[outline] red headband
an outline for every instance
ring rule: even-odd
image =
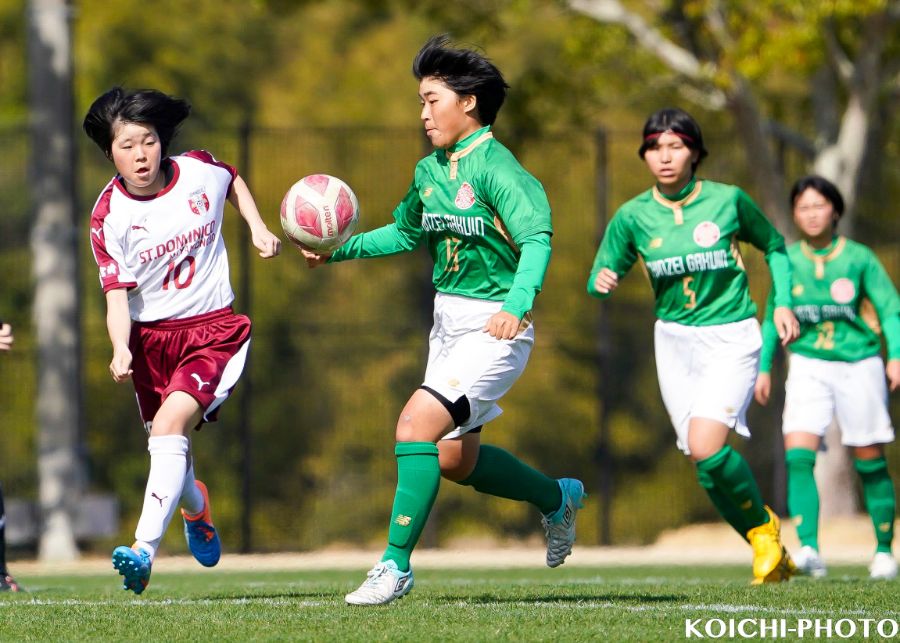
[[[685,141],[690,143],[694,143],[694,139],[688,135],[684,134],[669,129],[662,132],[659,132],[647,135],[644,140],[648,142],[655,140],[663,134],[669,133],[674,135]]]

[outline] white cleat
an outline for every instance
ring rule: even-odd
[[[413,578],[412,571],[403,572],[399,570],[397,564],[391,560],[378,562],[367,574],[367,580],[355,591],[344,596],[346,603],[352,605],[383,605],[406,595],[413,588]]]
[[[870,579],[879,580],[890,580],[896,578],[898,574],[898,563],[890,553],[882,552],[876,552],[869,567]]]
[[[578,509],[583,507],[582,499],[587,496],[581,481],[569,478],[563,478],[558,480],[563,500],[560,508],[555,513],[542,516],[542,522],[547,539],[547,546],[546,563],[548,567],[554,568],[562,565],[571,552],[576,538],[575,523]]]
[[[793,555],[793,560],[797,567],[799,573],[814,578],[824,578],[827,574],[827,568],[822,558],[817,550],[810,546],[803,546],[800,550]]]

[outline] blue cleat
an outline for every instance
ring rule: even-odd
[[[577,510],[583,507],[583,499],[587,497],[582,482],[576,479],[568,478],[562,478],[557,481],[562,493],[562,502],[560,508],[554,513],[543,516],[542,521],[547,539],[547,547],[546,564],[553,569],[564,563],[565,559],[570,555],[575,541],[575,525]]]
[[[138,595],[142,593],[149,583],[152,562],[149,553],[144,549],[119,546],[113,552],[112,557],[113,567],[124,577],[123,589],[132,591]]]
[[[189,549],[196,560],[205,567],[214,567],[218,562],[221,555],[221,543],[216,529],[213,524],[210,513],[210,504],[207,486],[201,481],[194,481],[204,499],[204,508],[199,514],[190,514],[181,509],[185,527],[185,536]]]

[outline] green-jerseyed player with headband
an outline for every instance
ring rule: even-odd
[[[412,394],[401,413],[396,426],[397,485],[385,553],[359,588],[345,597],[353,605],[381,605],[407,594],[413,583],[409,558],[434,503],[441,476],[489,495],[530,502],[541,511],[548,542],[546,563],[553,568],[565,562],[575,538],[575,517],[585,494],[581,481],[569,478],[554,480],[501,449],[480,443],[481,426],[501,414],[497,403],[523,371],[535,339],[530,311],[550,260],[551,217],[549,203],[541,185],[493,136],[491,128],[508,89],[500,71],[479,52],[451,47],[445,36],[438,36],[425,43],[413,62],[413,73],[419,81],[421,120],[435,152],[418,162],[410,189],[394,212],[394,223],[353,237],[329,258],[303,251],[310,268],[323,263],[398,254],[425,244],[434,261],[433,282],[437,291],[424,384]]]
[[[604,299],[613,293],[621,277],[639,260],[643,261],[655,295],[657,321],[654,334],[656,365],[664,404],[676,431],[678,447],[696,463],[697,477],[721,515],[753,546],[753,584],[786,580],[793,574],[793,564],[781,543],[778,517],[764,504],[751,470],[741,455],[726,444],[731,430],[749,437],[744,414],[750,401],[757,372],[761,338],[754,305],[749,296],[746,274],[737,243],[745,240],[764,252],[773,278],[776,303],[775,322],[784,343],[794,340],[799,328],[790,308],[790,268],[785,253],[784,240],[754,203],[740,188],[697,178],[694,172],[706,154],[700,127],[690,115],[680,109],[663,109],[651,115],[645,124],[639,153],[656,180],[656,186],[623,204],[608,225],[588,280],[588,293]]]
[[[877,545],[869,570],[872,579],[890,579],[897,576],[898,566],[891,553],[896,507],[894,487],[884,456],[884,444],[894,441],[894,432],[888,412],[885,371],[892,391],[900,388],[900,300],[896,288],[870,248],[837,234],[836,227],[845,205],[837,187],[820,176],[807,176],[797,181],[789,194],[795,223],[803,238],[786,249],[793,268],[793,309],[801,324],[799,339],[791,345],[783,420],[788,480],[788,509],[795,523],[801,547],[795,559],[800,570],[814,577],[826,576],[827,569],[818,549],[819,497],[813,473],[817,452],[832,418],[837,418],[843,445],[852,448],[857,472],[861,477],[866,506],[874,525]],[[756,400],[766,405],[771,391],[771,364],[777,345],[772,319],[771,295],[763,328],[761,371],[756,384]],[[880,357],[881,340],[876,330],[879,321],[888,345],[887,367]]]

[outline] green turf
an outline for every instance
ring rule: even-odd
[[[17,578],[30,591],[19,594],[0,594],[0,641],[41,640],[165,641],[274,640],[347,641],[363,640],[418,641],[666,641],[685,639],[685,619],[787,619],[789,625],[803,618],[900,620],[900,582],[868,582],[863,568],[831,568],[829,578],[819,581],[802,579],[778,586],[749,587],[746,567],[675,567],[671,566],[509,570],[419,570],[412,593],[394,604],[376,608],[356,608],[343,605],[343,595],[364,579],[364,571],[227,573],[209,570],[181,574],[157,573],[141,597],[122,591],[115,573],[100,577],[41,576]]]

